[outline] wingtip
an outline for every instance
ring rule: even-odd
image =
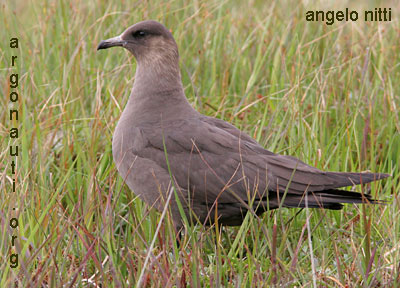
[[[377,180],[378,179],[384,179],[389,177],[393,177],[392,176],[391,174],[383,173],[376,173],[378,176]]]
[[[357,185],[362,184],[366,184],[372,182],[381,180],[387,178],[391,176],[390,174],[382,173],[360,172],[329,172],[329,174],[335,182],[335,187],[333,188],[338,188]]]
[[[386,178],[391,177],[391,175],[386,173],[378,173],[364,172],[360,172],[362,173],[358,173],[359,176],[358,177],[361,177],[362,178],[359,184],[363,183],[367,183],[376,181],[381,180]],[[357,178],[357,173],[356,172],[355,175]]]

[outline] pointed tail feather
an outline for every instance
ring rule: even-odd
[[[343,208],[343,204],[346,203],[363,204],[361,203],[378,204],[385,204],[386,202],[381,200],[373,199],[370,194],[365,194],[356,192],[334,189],[322,191],[316,192],[308,192],[307,197],[304,195],[298,195],[288,194],[284,200],[283,206],[293,208],[321,208],[335,210],[339,210]]]

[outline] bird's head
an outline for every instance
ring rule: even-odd
[[[148,20],[137,23],[128,28],[120,35],[100,42],[96,50],[106,49],[111,47],[120,46],[125,48],[131,52],[135,57],[138,63],[170,60],[177,61],[178,57],[178,50],[177,45],[170,31],[163,25],[153,20]]]

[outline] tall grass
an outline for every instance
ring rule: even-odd
[[[0,287],[11,287],[15,281],[21,287],[133,287],[139,280],[144,286],[163,287],[181,286],[196,287],[264,287],[268,286],[307,287],[314,285],[321,287],[400,287],[400,217],[399,213],[400,101],[399,4],[395,1],[344,1],[325,3],[309,1],[213,1],[23,1],[1,2],[1,92],[0,128],[1,140],[0,249]],[[120,34],[126,27],[144,19],[156,19],[171,29],[180,49],[182,74],[186,95],[195,108],[202,113],[229,121],[255,138],[269,150],[298,157],[318,168],[335,171],[371,171],[391,173],[390,179],[363,187],[380,199],[389,201],[387,205],[363,206],[348,205],[340,211],[282,209],[266,214],[260,220],[248,215],[240,228],[189,226],[178,248],[168,213],[155,234],[161,215],[146,206],[125,186],[112,161],[111,144],[112,132],[129,95],[134,80],[135,60],[121,48],[96,54],[96,47],[100,40]],[[338,10],[346,7],[360,11],[382,7],[392,7],[392,22],[343,22],[328,26],[321,22],[305,22],[306,10],[324,9]],[[17,190],[14,204],[10,192],[11,159],[8,155],[9,139],[9,75],[17,70],[20,77],[18,110],[22,113],[18,123],[21,133],[15,143],[21,150],[17,167]],[[18,231],[12,231],[8,226],[12,207],[17,207]],[[9,256],[14,248],[19,253],[19,268],[9,268]],[[8,46],[10,37],[18,37],[21,48],[12,51]],[[10,68],[11,55],[18,55],[18,68]],[[17,247],[10,247],[12,233],[18,235]]]

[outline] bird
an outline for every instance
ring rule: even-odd
[[[97,50],[119,47],[127,49],[135,58],[137,63],[133,86],[130,96],[114,131],[112,141],[112,153],[117,170],[130,189],[146,203],[161,212],[167,207],[172,216],[173,223],[176,229],[182,229],[185,217],[193,223],[208,225],[218,224],[228,226],[236,226],[241,225],[248,211],[257,217],[265,212],[280,208],[320,208],[334,210],[342,209],[344,203],[383,203],[369,194],[339,189],[344,187],[367,183],[389,177],[389,174],[381,173],[335,172],[323,171],[289,155],[280,155],[267,150],[254,139],[228,122],[201,114],[191,106],[185,95],[180,72],[178,47],[171,32],[162,24],[153,20],[145,20],[131,26],[118,36],[99,42]]]

